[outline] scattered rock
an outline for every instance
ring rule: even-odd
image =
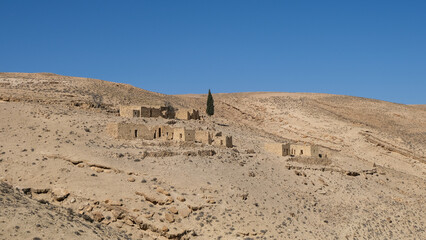
[[[89,216],[85,214],[83,214],[82,217],[83,219],[89,222],[93,222],[94,220]]]
[[[178,213],[180,217],[185,218],[187,217],[191,214],[192,210],[190,208],[186,207],[182,207],[178,209]]]
[[[54,200],[58,201],[62,201],[67,198],[70,194],[67,190],[58,188],[52,190],[52,196]]]
[[[178,196],[175,198],[181,202],[185,202],[186,201],[185,197],[182,196]]]
[[[157,204],[162,205],[166,204],[166,202],[162,200],[158,199],[154,197],[141,192],[135,192],[136,195],[142,196],[144,197],[146,201],[150,202],[155,205]],[[170,198],[172,197],[167,197]]]
[[[123,211],[119,209],[113,209],[111,212],[114,218],[117,219],[123,219],[125,216],[124,211]]]
[[[100,222],[105,218],[103,214],[99,211],[96,211],[92,213],[92,217],[94,220],[95,221]]]
[[[111,206],[122,206],[123,204],[119,202],[115,201],[113,201],[108,199],[104,201],[105,203]]]
[[[178,212],[177,208],[173,206],[174,207],[170,207],[169,210],[170,212],[174,214],[178,214]]]
[[[169,231],[169,228],[168,227],[164,225],[161,229],[162,233],[163,231],[164,233]]]
[[[255,154],[255,151],[252,149],[247,149],[246,152],[248,154]]]
[[[166,198],[165,203],[167,205],[168,205],[174,202],[174,199],[173,198],[169,196],[169,197]]]
[[[157,189],[157,193],[158,192],[167,196],[170,196],[170,193],[161,187],[158,187]]]
[[[169,213],[165,213],[165,220],[169,222],[169,223],[173,223],[175,220],[173,214]]]
[[[193,211],[197,211],[203,208],[203,206],[198,206],[188,205],[188,208],[192,210]]]
[[[135,222],[136,223],[140,225],[140,224],[144,224],[146,221],[145,217],[144,217],[140,215],[141,216],[139,216],[134,220]]]

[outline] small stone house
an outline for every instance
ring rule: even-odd
[[[212,136],[210,132],[209,131],[201,130],[197,130],[195,133],[195,141],[200,142],[206,144],[212,144]]]
[[[224,136],[220,135],[222,136],[215,136],[213,142],[214,145],[219,146],[224,146],[228,148],[232,148],[233,146],[232,140],[232,136]]]
[[[176,119],[187,120],[192,120],[190,119],[196,120],[200,120],[200,115],[198,110],[192,109],[180,109],[176,111],[176,116],[175,114]]]
[[[129,140],[134,139],[141,139],[152,140],[154,137],[152,130],[145,125],[144,124],[124,123],[109,123],[106,128],[107,133],[111,136],[118,139],[125,139]]]
[[[287,144],[285,145],[284,146],[284,150],[287,155],[296,156],[312,156],[312,149],[310,145],[298,144]]]
[[[173,137],[174,140],[179,141],[195,141],[195,130],[192,130],[186,129],[182,127],[183,128],[174,128]]]
[[[155,128],[155,132],[153,133],[157,133],[158,137],[166,140],[173,140],[174,136],[174,128],[168,125],[161,125],[156,127]]]
[[[162,110],[160,106],[156,107],[148,106],[141,106],[141,117],[150,117],[148,118],[152,117],[156,118],[158,117],[162,117]]]
[[[273,143],[265,143],[265,147],[264,145],[265,150],[274,154],[281,156],[305,156],[309,157],[314,156],[312,157],[327,158],[328,156],[328,152],[324,149],[318,146],[314,146],[303,144],[293,144]]]
[[[265,150],[271,153],[281,156],[285,156],[289,155],[289,151],[288,148],[285,147],[286,144],[278,143],[265,143],[264,146]]]
[[[120,106],[120,111],[119,109],[120,115],[120,116],[130,118],[137,117],[141,117],[141,107],[139,106]]]

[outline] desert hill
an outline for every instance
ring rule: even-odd
[[[203,112],[206,96],[197,94],[172,96],[151,92],[128,85],[92,79],[69,77],[46,73],[0,73],[0,179],[25,193],[25,197],[72,209],[76,214],[85,215],[106,227],[126,232],[129,238],[194,239],[353,239],[365,238],[386,239],[426,239],[425,227],[426,165],[426,110],[422,107],[398,104],[363,98],[325,94],[303,93],[243,93],[215,94],[215,115],[199,121],[169,120],[160,118],[126,119],[117,114],[119,104],[146,105],[165,105],[196,108]],[[156,140],[121,140],[112,138],[105,133],[106,123],[120,121],[151,124],[171,124],[223,133],[233,137],[234,148],[223,148],[191,142],[180,143]],[[333,152],[328,159],[280,157],[264,151],[263,144],[268,142],[306,143],[321,146]],[[56,239],[47,235],[44,239]],[[0,233],[0,238],[8,239]]]
[[[1,94],[2,98],[11,100],[18,99],[22,101],[53,103],[60,103],[108,108],[114,107],[121,104],[134,104],[157,105],[162,105],[169,102],[175,105],[185,104],[185,101],[176,97],[152,92],[137,88],[127,84],[109,82],[95,79],[63,76],[51,73],[0,73],[0,86],[3,86]]]

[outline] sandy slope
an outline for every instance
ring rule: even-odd
[[[0,183],[0,205],[1,209],[0,220],[1,227],[0,232],[0,239],[93,239],[131,239],[125,233],[121,233],[114,229],[101,224],[95,224],[74,213],[71,209],[67,209],[44,203],[40,203],[36,201],[28,199],[24,194],[13,189],[11,186],[4,183]]]
[[[127,85],[48,74],[21,74],[1,73],[0,79],[0,128],[0,179],[20,189],[31,188],[31,198],[49,201],[56,205],[73,209],[77,213],[89,216],[104,225],[126,231],[132,239],[141,237],[195,239],[355,239],[364,238],[389,239],[421,239],[426,237],[425,229],[426,161],[426,111],[422,108],[362,98],[324,94],[296,93],[244,93],[215,95],[216,116],[200,121],[177,121],[177,125],[223,132],[234,137],[235,149],[225,149],[194,143],[184,144],[155,141],[126,141],[112,139],[105,134],[104,127],[108,122],[124,120],[115,113],[118,103],[153,104],[169,103],[174,106],[191,106],[203,109],[204,95],[167,96],[138,89]],[[271,141],[305,142],[330,148],[333,152],[329,162],[273,156],[263,151],[262,144]],[[69,192],[69,196],[60,201],[54,199],[59,189]],[[146,124],[167,123],[162,119],[145,119]],[[96,98],[97,94],[102,96],[102,101]]]

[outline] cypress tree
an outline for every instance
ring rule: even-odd
[[[211,116],[214,115],[214,102],[210,89],[209,90],[207,100],[207,106],[206,111],[207,115]]]

